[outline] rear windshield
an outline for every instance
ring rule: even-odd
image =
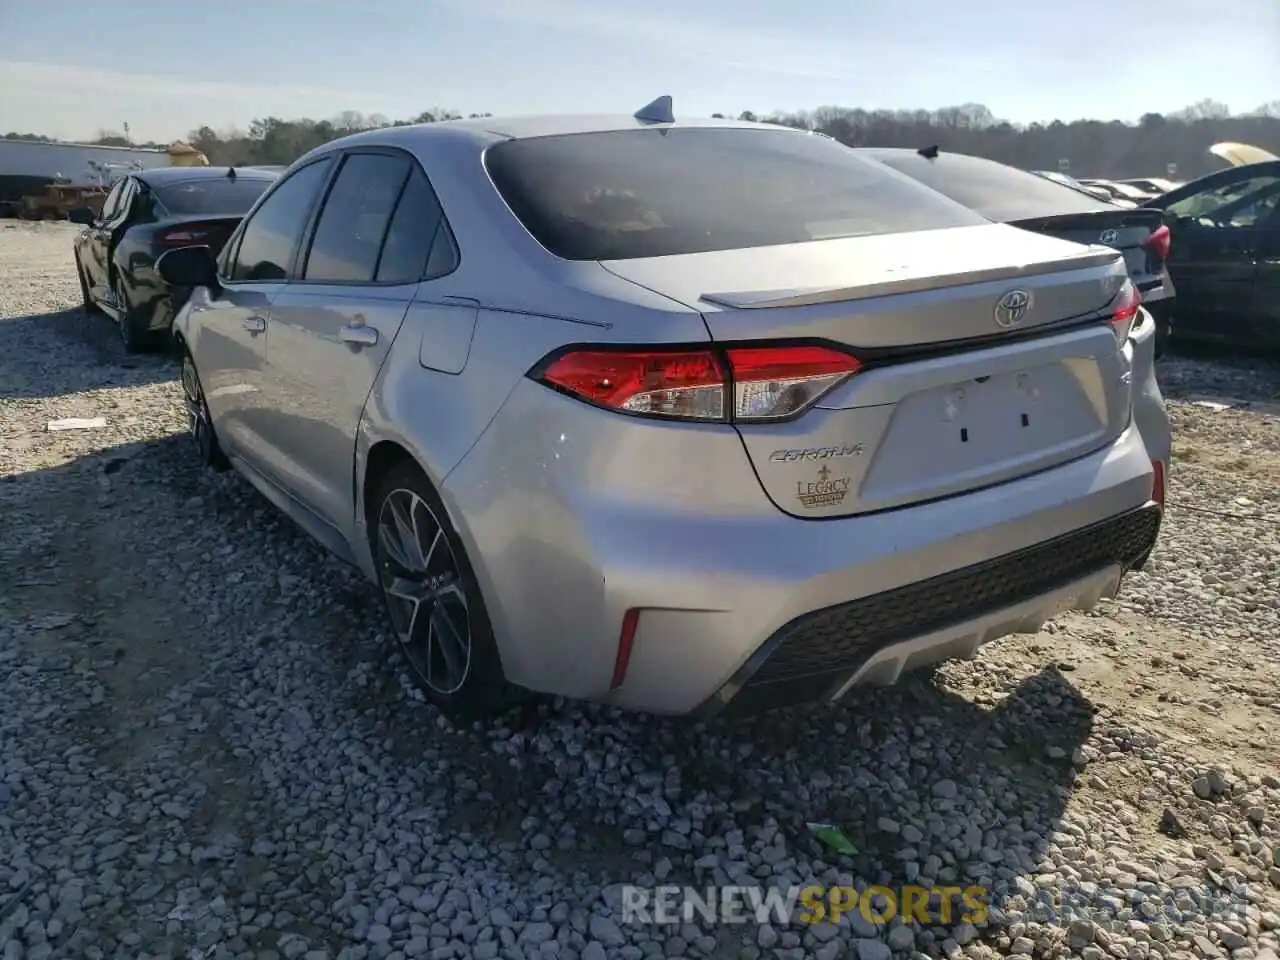
[[[1035,174],[986,159],[958,154],[942,154],[932,161],[912,152],[876,154],[877,159],[994,221],[1005,223],[1041,217],[1109,210],[1114,211],[1115,207],[1084,192]]]
[[[833,140],[788,130],[704,128],[654,128],[510,140],[487,150],[486,167],[498,190],[525,228],[551,253],[568,260],[616,260],[695,253],[867,235],[918,231],[984,223],[980,217],[866,160]]]
[[[272,182],[268,179],[228,178],[223,177],[186,180],[166,184],[153,189],[154,195],[168,212],[174,215],[232,215],[245,213]]]

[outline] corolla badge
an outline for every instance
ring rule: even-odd
[[[1113,245],[1119,241],[1119,234],[1117,230],[1113,229],[1107,229],[1102,232],[1099,238],[1100,242],[1105,245]]]
[[[1021,323],[1028,313],[1032,304],[1032,294],[1025,290],[1016,289],[1005,292],[996,303],[994,314],[996,323],[1002,328],[1009,329],[1014,327]]]

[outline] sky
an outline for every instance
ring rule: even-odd
[[[346,109],[404,119],[436,107],[464,113],[631,112],[661,94],[672,94],[677,116],[810,109],[825,105],[871,108],[930,108],[976,101],[1008,120],[1136,119],[1147,111],[1169,112],[1208,97],[1242,112],[1280,97],[1280,2],[1276,0],[1056,0],[397,0],[268,0],[259,4],[178,0],[118,0],[94,7],[93,25],[66,4],[40,0],[0,0],[0,130],[82,139],[128,124],[132,140],[170,141],[199,126],[245,129],[256,116],[332,118]]]

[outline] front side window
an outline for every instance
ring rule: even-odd
[[[1220,226],[1248,227],[1269,215],[1274,192],[1280,188],[1280,174],[1259,175],[1247,177],[1195,193],[1169,205],[1166,209],[1175,216],[1184,219],[1208,220]]]
[[[123,220],[129,216],[133,202],[138,193],[136,181],[132,178],[127,178],[122,181],[123,188],[118,201],[118,207],[111,220]]]
[[[374,280],[387,229],[410,168],[409,160],[402,156],[383,154],[353,154],[345,160],[326,199],[318,220],[304,272],[304,280],[335,282],[370,282]]]
[[[100,219],[105,222],[111,219],[115,215],[118,210],[122,193],[123,193],[126,181],[122,179],[115,184],[109,192],[104,202],[102,210],[100,214]]]
[[[279,183],[244,226],[230,277],[234,281],[267,281],[288,279],[294,252],[308,222],[313,206],[326,182],[333,162],[331,157],[325,157],[298,170]]]
[[[605,260],[663,256],[982,224],[984,218],[828,138],[784,129],[653,128],[516,139],[488,148],[484,161],[494,185],[525,228],[552,254],[567,260]]]

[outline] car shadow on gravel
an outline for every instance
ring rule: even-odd
[[[176,380],[180,372],[174,356],[165,350],[137,355],[126,354],[114,321],[102,314],[89,314],[80,306],[52,312],[0,318],[0,356],[32,358],[12,365],[5,382],[0,382],[0,398],[33,399],[56,397],[112,387],[133,386]],[[52,337],[58,347],[42,357],[32,357],[32,344],[48,343]]]

